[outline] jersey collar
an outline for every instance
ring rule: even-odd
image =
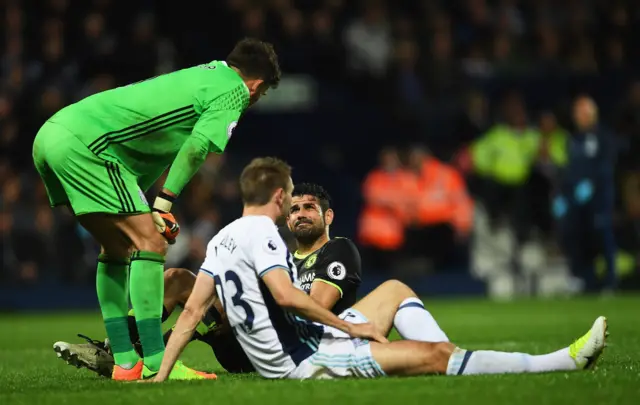
[[[301,254],[297,251],[293,253],[294,258],[301,260],[303,260],[317,252],[325,246],[331,240],[330,238],[327,242],[314,251],[310,252],[306,254]]]
[[[294,252],[293,257],[294,255],[294,258],[301,260],[305,259],[314,253],[318,251],[317,250],[306,254],[301,254],[297,252],[299,251]]]
[[[250,91],[243,79],[243,81],[242,82],[248,94],[250,95]],[[229,67],[228,63],[225,61],[220,61],[221,63],[227,67]]]

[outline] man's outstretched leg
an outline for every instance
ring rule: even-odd
[[[411,341],[397,341],[388,344],[370,343],[373,357],[387,375],[412,375],[435,374],[460,375],[516,373],[530,373],[589,369],[593,368],[604,349],[607,332],[606,318],[600,316],[587,333],[568,347],[549,354],[537,355],[491,351],[470,351],[461,349],[450,343],[431,343]]]
[[[385,282],[355,304],[352,308],[361,313],[369,322],[377,326],[381,333],[387,337],[394,325],[403,339],[426,342],[449,342],[448,338],[429,311],[425,308],[423,303],[407,285],[397,280],[390,280]]]

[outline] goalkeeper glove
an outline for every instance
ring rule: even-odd
[[[157,229],[167,241],[170,244],[175,244],[177,236],[179,235],[180,227],[175,218],[170,212],[172,205],[175,200],[175,197],[170,196],[166,193],[160,192],[154,202],[152,216]]]

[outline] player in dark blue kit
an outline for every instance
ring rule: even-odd
[[[298,285],[316,301],[326,308],[332,308],[332,312],[339,314],[354,305],[357,299],[356,293],[361,281],[361,259],[358,249],[350,239],[341,237],[329,238],[329,228],[334,218],[334,213],[331,207],[331,198],[325,189],[316,184],[303,183],[295,186],[288,221],[289,228],[293,233],[297,242],[297,248],[294,254],[294,262],[298,270]]]
[[[553,215],[559,220],[562,242],[572,272],[577,276],[583,277],[588,291],[595,291],[598,286],[595,275],[594,262],[596,252],[604,254],[607,269],[605,289],[614,290],[617,284],[615,265],[616,250],[613,227],[614,193],[614,168],[617,145],[615,136],[599,124],[597,107],[592,99],[583,95],[574,101],[573,116],[576,128],[568,143],[568,165],[561,171],[559,192],[553,203]]]

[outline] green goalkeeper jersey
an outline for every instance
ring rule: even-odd
[[[242,113],[249,105],[249,91],[239,74],[220,60],[177,71],[132,84],[95,94],[65,108],[53,116],[49,121],[65,126],[95,154],[108,160],[115,159],[140,179],[140,187],[147,188],[172,164],[183,144],[191,137],[198,137],[204,140],[202,144],[208,146],[208,152],[223,152]]]

